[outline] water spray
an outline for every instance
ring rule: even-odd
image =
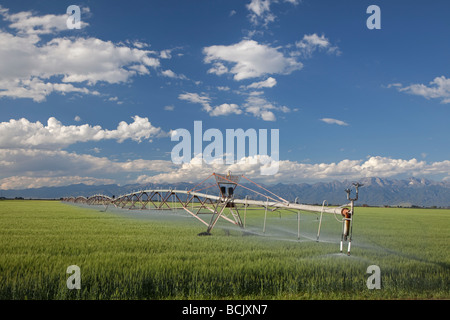
[[[352,199],[350,189],[346,189],[348,204],[338,207],[329,207],[326,200],[320,205],[314,205],[300,204],[297,197],[293,203],[286,200],[263,187],[243,175],[234,175],[229,172],[225,174],[213,173],[200,183],[190,190],[159,189],[135,191],[131,193],[112,198],[104,195],[95,195],[87,198],[83,197],[72,197],[64,198],[63,201],[77,203],[84,203],[90,205],[103,205],[106,211],[110,205],[118,209],[133,210],[166,210],[173,211],[179,209],[186,212],[207,227],[206,231],[198,235],[210,235],[219,220],[223,219],[242,230],[246,230],[247,207],[258,207],[264,210],[263,228],[262,233],[266,235],[266,227],[268,211],[286,210],[297,214],[297,241],[300,240],[301,232],[300,211],[320,213],[320,218],[315,241],[319,241],[322,224],[323,214],[333,214],[337,221],[342,224],[342,230],[340,244],[340,252],[343,252],[344,242],[348,242],[347,254],[350,255],[354,212],[354,202],[358,200],[358,188],[364,185],[357,183],[353,184],[356,194]],[[235,197],[235,188],[239,187],[251,191],[264,200],[254,200],[246,196],[244,200]],[[218,195],[206,194],[200,191],[214,186],[218,187]],[[215,183],[200,186],[211,177],[215,177]],[[240,183],[241,177],[251,183],[252,187],[245,186]],[[200,216],[210,213],[211,217],[208,222]],[[244,218],[242,222],[239,210],[244,210]],[[342,220],[338,219],[338,215],[342,216]]]

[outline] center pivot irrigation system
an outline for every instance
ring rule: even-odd
[[[206,226],[207,230],[198,235],[210,235],[219,218],[245,229],[247,208],[251,206],[265,208],[263,234],[266,230],[267,212],[282,209],[296,211],[298,219],[298,238],[300,238],[300,211],[320,213],[316,240],[319,241],[323,213],[334,214],[336,218],[342,225],[342,231],[340,243],[340,252],[343,251],[344,242],[348,242],[347,254],[350,255],[354,210],[354,202],[358,200],[358,189],[362,184],[354,183],[355,191],[355,196],[351,198],[351,189],[346,189],[348,204],[338,207],[328,207],[325,199],[322,205],[307,205],[298,203],[298,197],[293,204],[242,175],[233,175],[229,172],[225,174],[213,173],[193,188],[189,190],[157,189],[138,191],[116,197],[111,197],[99,194],[88,197],[72,197],[64,198],[63,201],[74,203],[81,203],[91,205],[102,205],[107,208],[111,205],[117,208],[132,210],[170,210],[179,209],[184,210]],[[235,190],[238,186],[256,194],[256,198],[261,198],[266,200],[252,200],[247,196],[243,199],[235,198]],[[219,195],[211,195],[199,192],[215,186],[219,189]],[[210,221],[205,221],[201,216],[204,212],[212,214]],[[243,178],[250,184],[244,185],[239,183]],[[208,183],[211,177],[215,177],[215,183]],[[255,186],[259,191],[247,186]],[[244,219],[240,218],[243,210]],[[342,219],[336,217],[341,215]]]

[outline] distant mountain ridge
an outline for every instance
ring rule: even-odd
[[[380,206],[387,205],[391,206],[450,207],[450,182],[440,182],[424,179],[413,178],[399,180],[374,177],[360,179],[359,182],[364,184],[359,193],[358,205]],[[0,190],[0,197],[9,198],[22,197],[26,199],[57,199],[68,196],[89,196],[95,194],[115,195],[116,196],[134,191],[145,189],[161,189],[171,188],[181,190],[188,190],[194,187],[193,183],[180,182],[169,184],[165,183],[141,185],[137,184],[120,186],[114,184],[106,185],[91,185],[79,184],[57,187],[47,187],[19,190]],[[305,183],[293,184],[262,185],[267,189],[289,201],[293,201],[298,197],[299,203],[321,204],[325,199],[330,204],[344,204],[346,200],[346,194],[344,190],[352,186],[352,181],[341,181],[321,182],[310,184]],[[236,188],[236,197],[243,197],[247,195],[254,199],[259,197],[244,188]],[[216,190],[211,188],[201,192],[215,194]],[[254,186],[246,185],[254,189]]]

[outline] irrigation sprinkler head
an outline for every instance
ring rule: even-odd
[[[355,188],[355,198],[350,198],[351,190],[350,188],[348,188],[344,191],[347,193],[347,198],[348,200],[353,202],[358,200],[358,188],[363,186],[363,184],[359,183],[354,183],[352,184]]]
[[[351,189],[347,188],[348,189],[345,189],[346,194],[347,192],[347,197],[349,200],[350,192],[351,194]]]
[[[358,188],[364,186],[364,184],[358,183],[353,183],[353,186],[355,186],[356,194],[357,196],[358,194]]]

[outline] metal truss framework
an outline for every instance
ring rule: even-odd
[[[301,204],[296,201],[292,203],[282,198],[259,185],[242,175],[220,174],[214,173],[190,190],[158,189],[142,190],[133,192],[116,197],[110,197],[105,195],[97,194],[86,198],[82,196],[63,198],[64,202],[94,205],[102,205],[106,207],[112,205],[117,208],[131,210],[144,210],[148,209],[161,210],[183,210],[207,227],[206,231],[198,235],[210,235],[220,217],[228,222],[245,229],[245,216],[248,207],[260,207],[265,209],[263,230],[265,234],[267,212],[279,209],[291,210],[298,213],[298,220],[302,211],[320,213],[320,217],[317,235],[317,241],[319,240],[323,214],[326,213],[341,216],[342,230],[340,249],[342,253],[344,241],[348,243],[347,255],[350,255],[354,210],[354,202],[358,200],[358,189],[362,184],[354,184],[356,191],[356,197],[350,198],[351,189],[345,190],[350,203],[339,207],[328,207],[325,200],[321,206]],[[234,197],[234,190],[239,186],[249,190],[266,199],[265,201],[259,200],[252,200],[247,197],[240,199]],[[219,196],[199,192],[215,185],[219,187]],[[241,177],[264,191],[258,191],[240,184]],[[216,183],[205,186],[205,182],[211,177],[215,177]],[[204,218],[205,214],[211,214],[209,221]],[[240,211],[244,211],[244,220],[242,220]],[[300,221],[298,227],[298,236],[300,239]]]

